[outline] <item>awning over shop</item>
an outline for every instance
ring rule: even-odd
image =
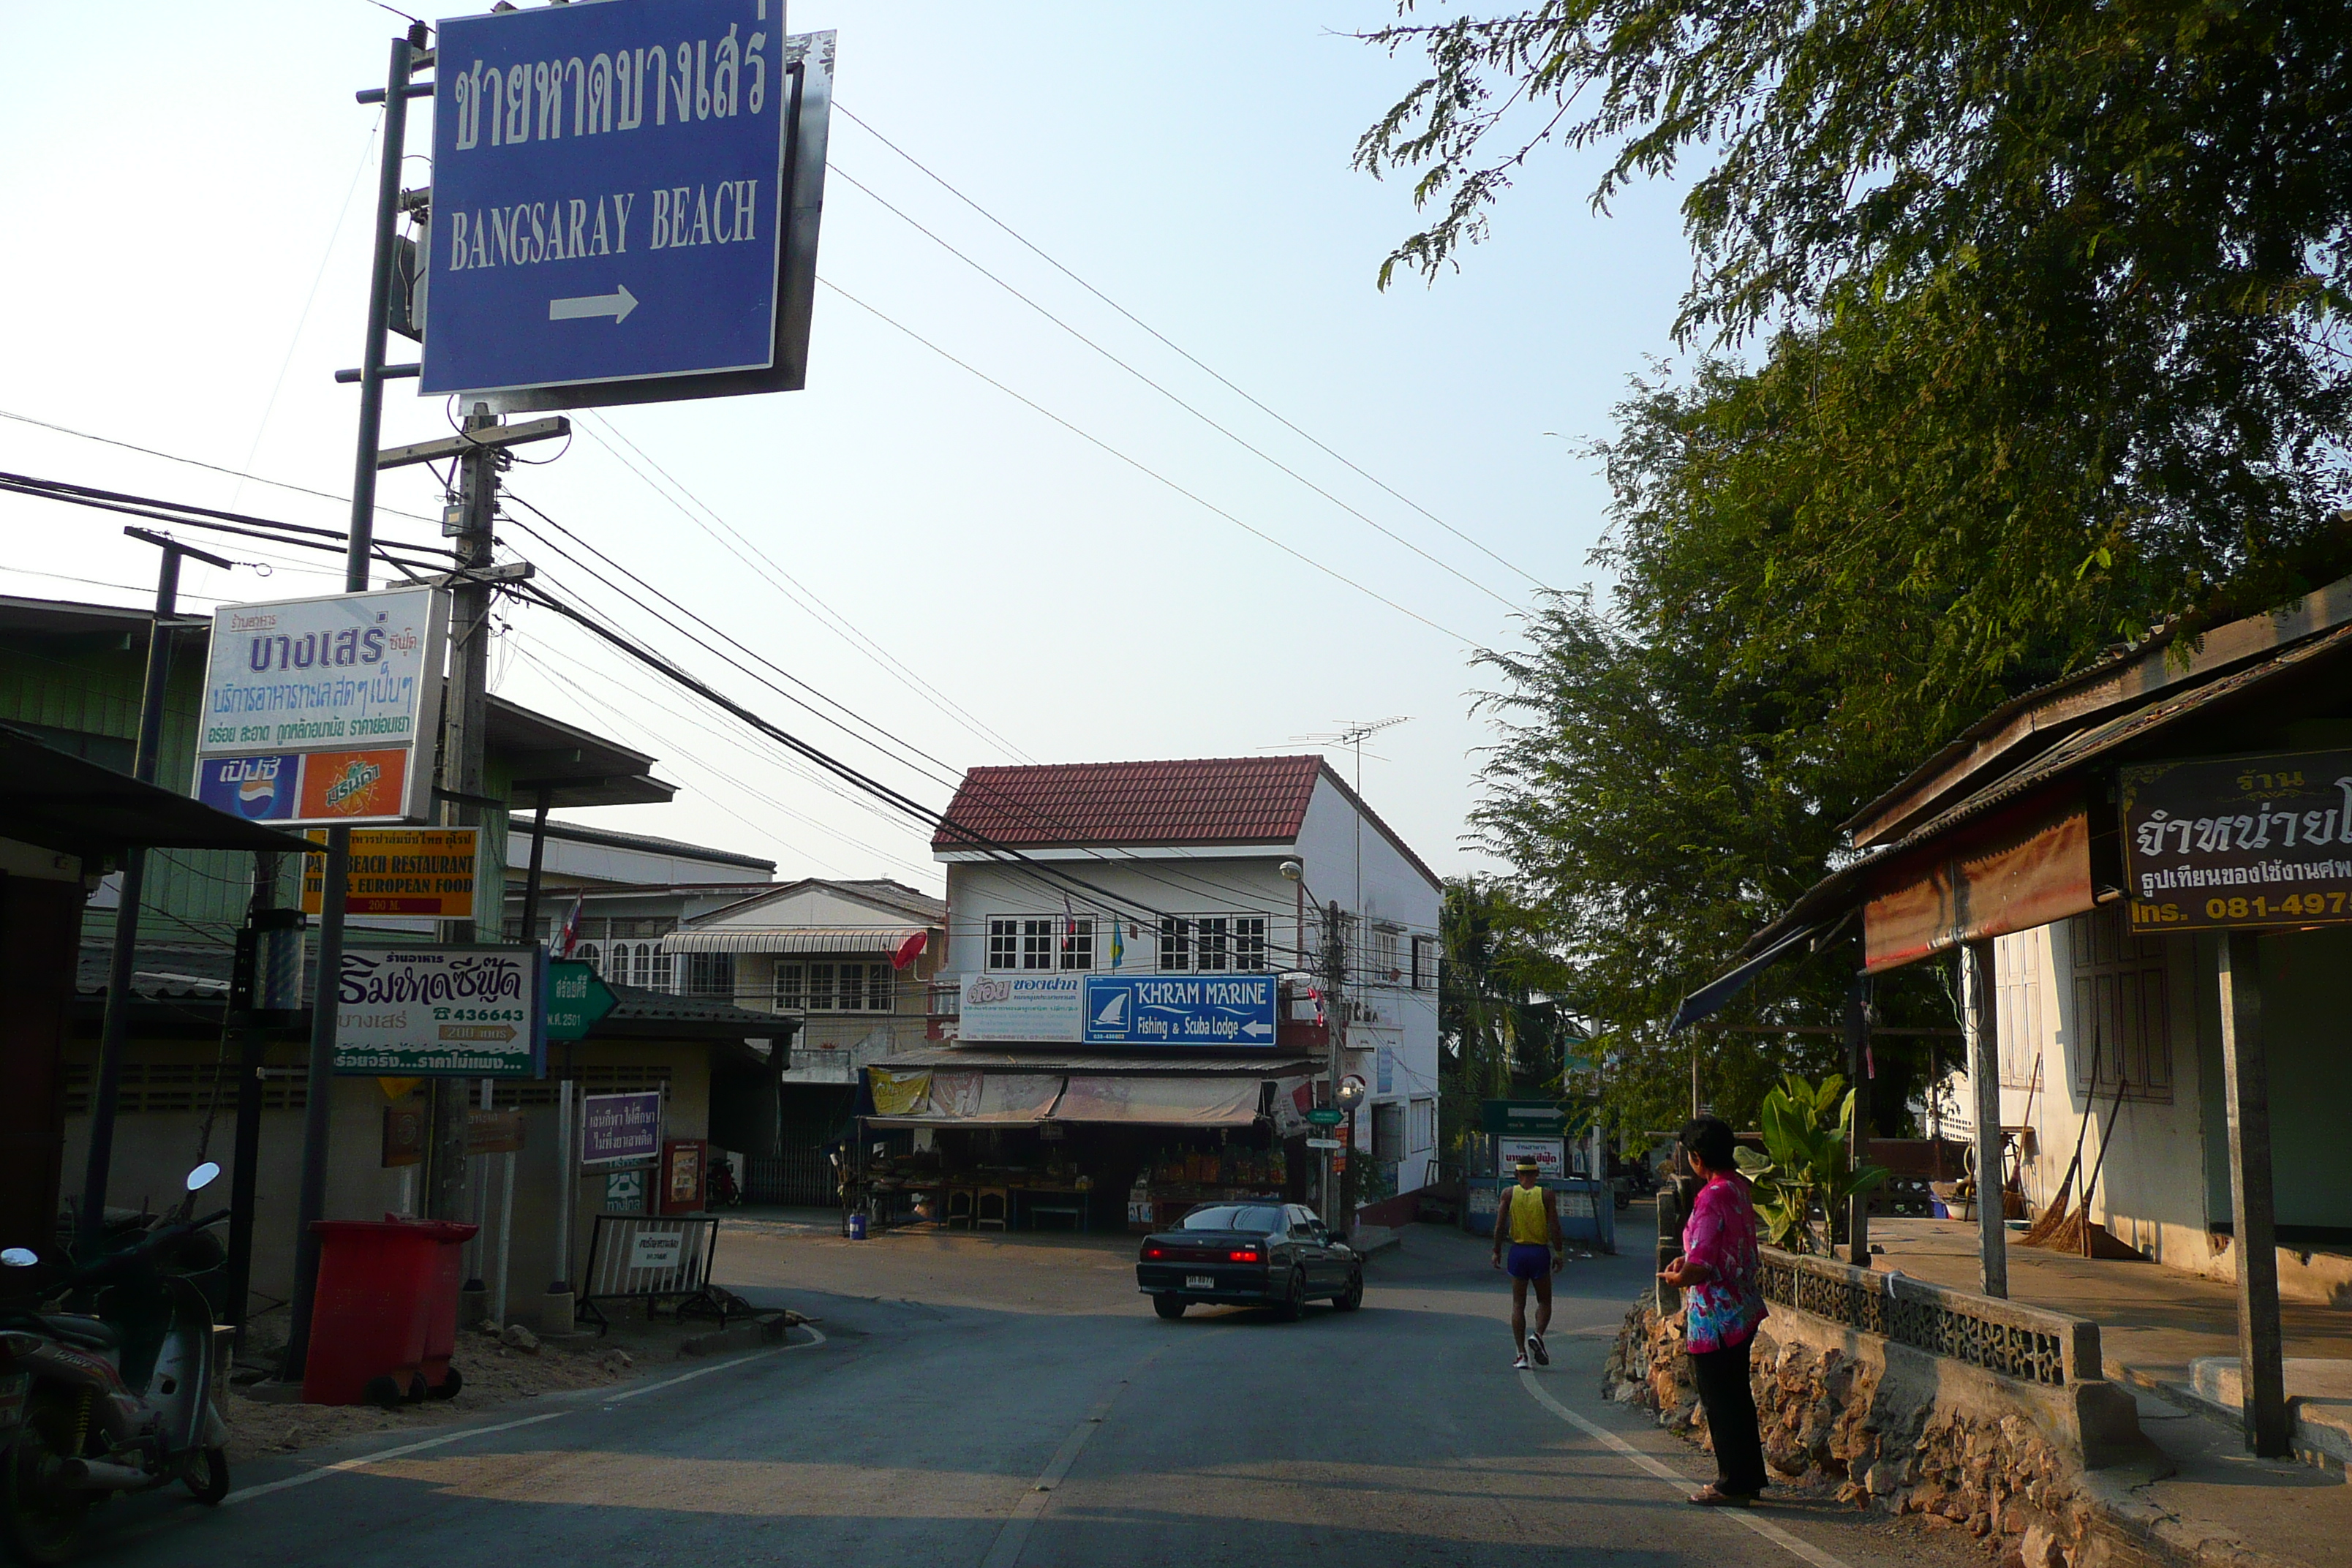
[[[868,1070],[876,1113],[870,1122],[881,1126],[976,1127],[1031,1124],[1046,1119],[1065,1091],[1061,1075],[922,1069],[904,1071],[877,1068]]]
[[[1257,1119],[1264,1091],[1261,1081],[1232,1079],[1071,1076],[1051,1119],[1058,1122],[1116,1123],[1196,1127],[1248,1126]]]
[[[839,928],[738,928],[675,931],[660,939],[660,950],[669,952],[772,953],[776,954],[893,953],[928,928],[909,925],[904,926]]]

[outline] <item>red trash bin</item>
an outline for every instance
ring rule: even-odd
[[[462,1247],[478,1229],[474,1225],[389,1218],[382,1222],[314,1221],[322,1247],[303,1386],[306,1404],[345,1405],[456,1394],[459,1379],[450,1367],[462,1271]]]

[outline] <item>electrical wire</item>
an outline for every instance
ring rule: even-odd
[[[736,542],[719,537],[706,521],[583,423],[583,432],[688,520],[769,581],[770,585],[970,732],[1024,762],[1035,760],[905,664],[825,603],[679,481],[605,416],[595,418],[612,437],[657,473]]]
[[[1370,483],[1538,588],[1549,587],[1545,581],[1497,554],[1491,548],[1387,484],[1218,372],[1069,268],[835,100],[830,105],[900,158],[1077,286],[1223,385]]]
[[[828,178],[837,177],[862,193],[1033,310],[1202,423],[1393,542],[1509,609],[1519,608],[1511,600],[1402,536],[1257,446],[1080,331],[839,167],[837,163],[828,163]]]
[[[820,275],[817,282],[849,302],[940,357],[1129,467],[1321,574],[1474,650],[1481,645],[1475,640],[1412,610],[1248,522],[1005,384]]]
[[[1075,837],[1080,833],[1076,826],[1038,807],[974,783],[968,774],[957,778],[950,765],[873,725],[877,732],[916,751],[919,755],[939,763],[948,773],[932,775],[933,782],[985,798],[1001,809],[1028,819],[1029,826],[1055,830]],[[708,628],[732,646],[844,712],[849,710],[756,653],[702,617],[690,611],[600,550],[592,545],[527,501],[520,502],[526,509],[596,555],[612,569]],[[1254,891],[1218,882],[1184,868],[1169,867],[1163,863],[1144,861],[1141,857],[1112,851],[1102,856],[1103,859],[1136,867],[1151,867],[1141,874],[1175,892],[1196,895],[1202,892],[1216,896],[1252,899],[1259,896]],[[658,612],[639,602],[633,606],[652,615],[654,618],[735,669],[779,692],[805,710],[815,711],[809,704],[779,689],[724,652],[682,628]],[[563,549],[562,545],[523,524],[523,531],[575,566],[590,572],[594,570]],[[509,490],[508,497],[521,501]]]

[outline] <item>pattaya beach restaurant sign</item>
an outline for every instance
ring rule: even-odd
[[[2174,930],[2287,926],[2352,921],[2352,750],[2338,749],[2260,755],[2192,759],[2122,769],[2120,800],[2131,923],[2137,928]]]
[[[542,1075],[546,953],[541,946],[446,944],[415,948],[345,950],[339,978],[333,1070],[339,1073],[399,1077],[413,1076],[536,1078]]]
[[[449,602],[446,592],[403,588],[329,597],[221,607],[215,614],[203,691],[194,794],[206,804],[253,821],[329,826],[422,819],[428,814]]]
[[[1047,972],[1035,973],[976,973],[965,977],[961,996],[958,1037],[962,1042],[1024,1042],[1077,1043],[1084,1033],[1085,975],[1079,973]]]

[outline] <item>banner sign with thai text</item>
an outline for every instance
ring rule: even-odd
[[[1075,1043],[1082,1038],[1086,977],[1081,973],[1048,972],[1034,973],[977,973],[967,976],[962,985],[957,1035],[961,1042]]]
[[[206,804],[247,819],[282,825],[346,826],[426,817],[438,728],[449,598],[440,590],[414,587],[311,599],[221,606],[215,615],[201,703],[194,794]]]
[[[663,1109],[660,1090],[584,1096],[583,1102],[581,1163],[590,1165],[656,1159],[662,1148]]]
[[[2352,922],[2352,750],[2330,750],[2188,760],[2126,767],[2121,773],[2120,814],[2131,924],[2145,931],[2273,927]]]
[[[477,859],[480,829],[469,826],[355,829],[352,837],[346,910],[349,914],[468,920],[476,918]],[[307,914],[320,914],[323,905],[324,858],[307,857],[300,909]],[[325,830],[312,829],[306,836],[324,848]]]
[[[543,1077],[546,955],[539,946],[447,944],[400,949],[348,948],[342,955],[337,994],[334,1069],[339,1074],[483,1078]]]

